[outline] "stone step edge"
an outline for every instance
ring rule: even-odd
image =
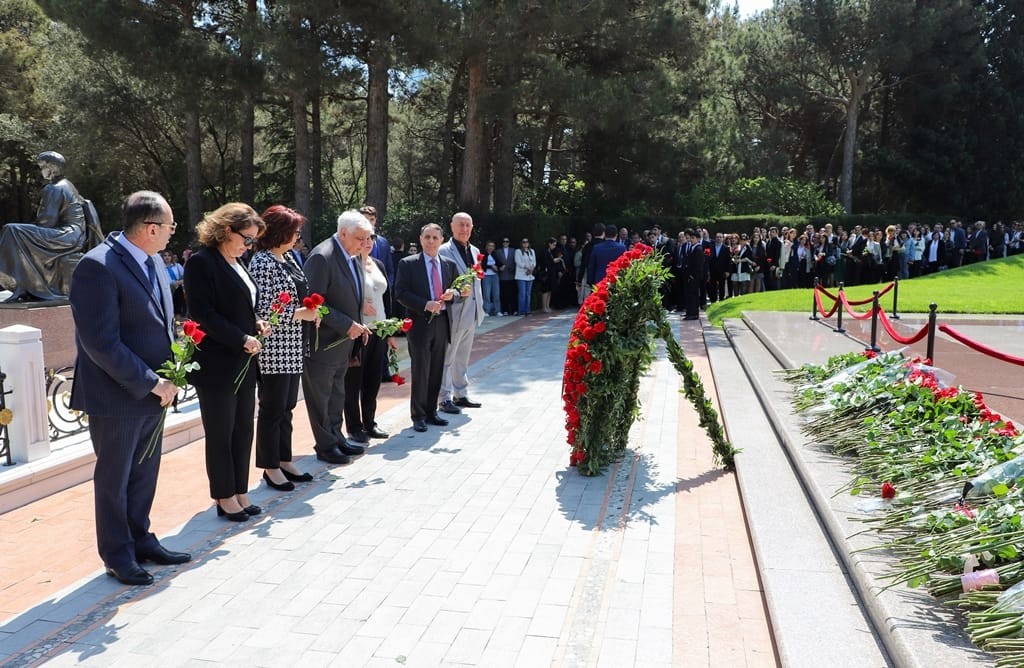
[[[895,666],[929,667],[936,665],[984,665],[992,657],[973,647],[961,629],[940,625],[952,617],[950,610],[922,591],[899,586],[879,593],[883,585],[878,578],[895,559],[892,555],[880,552],[850,554],[852,550],[875,544],[874,540],[863,536],[852,539],[842,525],[837,513],[845,512],[832,507],[832,490],[822,489],[801,450],[808,444],[798,430],[792,429],[781,413],[779,393],[769,387],[782,382],[771,376],[771,369],[765,369],[765,359],[773,359],[767,364],[778,369],[798,366],[757,324],[755,319],[745,314],[743,320],[725,320],[724,329],[757,397],[807,494],[846,571],[866,614],[878,634],[879,639]],[[922,612],[930,619],[934,618],[935,627],[927,632],[920,628]],[[863,350],[863,343],[852,337],[847,337],[850,350]],[[743,341],[736,333],[745,331],[753,335],[757,343]],[[946,635],[948,643],[937,641],[933,636]],[[926,636],[932,639],[928,646],[921,641]]]
[[[851,587],[832,540],[823,530],[818,514],[783,448],[777,442],[772,425],[725,331],[705,328],[705,341],[722,406],[723,419],[733,444],[742,450],[736,457],[737,481],[779,659],[783,666],[817,665],[823,656],[844,655],[845,665],[878,666],[889,663],[878,635]],[[791,563],[800,556],[809,558],[817,587],[804,586]],[[771,519],[780,516],[791,520],[787,525]],[[798,557],[792,554],[789,546],[799,544]],[[808,606],[814,607],[816,619],[808,615]]]

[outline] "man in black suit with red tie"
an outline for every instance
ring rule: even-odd
[[[167,551],[150,531],[149,515],[154,498],[161,456],[163,412],[177,396],[177,386],[155,373],[172,355],[173,325],[172,298],[166,273],[153,256],[164,249],[176,227],[171,209],[162,195],[144,190],[130,195],[123,205],[123,231],[110,234],[105,241],[84,256],[73,273],[69,297],[75,323],[77,355],[70,407],[88,414],[90,435],[96,457],[93,477],[98,549],[108,575],[127,585],[149,585],[154,579],[140,564],[147,561],[163,565],[188,563],[190,554]],[[157,438],[152,453],[148,453],[154,432]]]
[[[439,249],[444,239],[441,227],[433,222],[421,228],[420,239],[421,253],[404,258],[398,264],[395,287],[395,299],[406,308],[413,325],[406,335],[411,365],[411,389],[410,408],[414,431],[427,432],[427,425],[446,426],[448,422],[437,414],[438,400],[443,377],[443,369],[446,349],[450,341],[450,316],[447,307],[456,297],[456,291],[449,288],[458,272],[452,260],[439,256]]]

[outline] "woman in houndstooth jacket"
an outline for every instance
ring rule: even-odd
[[[306,219],[300,213],[280,205],[273,205],[261,215],[268,228],[258,241],[259,251],[254,254],[249,266],[250,274],[259,288],[256,309],[259,318],[270,321],[274,304],[280,309],[277,324],[266,339],[259,354],[260,379],[259,386],[259,410],[256,435],[256,467],[264,469],[263,478],[270,487],[284,492],[294,489],[294,482],[309,482],[312,476],[297,469],[292,461],[292,413],[296,404],[306,346],[302,322],[319,322],[318,310],[305,308],[301,304],[308,291],[305,276],[290,252]]]

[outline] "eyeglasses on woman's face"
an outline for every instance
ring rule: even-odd
[[[241,237],[243,241],[244,246],[248,248],[252,246],[256,242],[257,237],[253,236],[249,236],[236,231],[233,232]]]

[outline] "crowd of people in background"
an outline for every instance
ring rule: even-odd
[[[755,227],[751,234],[712,232],[704,228],[694,228],[695,239],[689,239],[685,230],[672,237],[656,225],[640,231],[597,224],[580,239],[564,234],[546,239],[537,247],[527,237],[516,241],[508,237],[484,240],[484,311],[491,316],[531,315],[535,301],[543,313],[579,305],[589,292],[589,287],[600,280],[607,262],[587,266],[597,244],[602,246],[601,256],[616,248],[624,252],[641,241],[662,253],[672,276],[664,288],[664,305],[685,312],[685,294],[688,282],[696,284],[700,306],[738,295],[781,289],[814,287],[815,279],[822,286],[870,284],[917,277],[965,265],[1024,252],[1024,222],[986,224],[983,220],[966,225],[955,218],[946,224],[875,227],[857,225],[848,231],[843,226]],[[703,252],[700,277],[688,277],[697,261],[690,252],[696,244]],[[401,237],[390,242],[397,260],[417,250],[406,251]]]
[[[695,228],[697,242],[706,253],[699,296],[702,305],[739,295],[770,290],[813,287],[815,280],[822,286],[869,284],[916,277],[977,262],[1024,252],[1024,223],[1016,221],[1009,224],[978,221],[966,225],[956,218],[945,224],[872,227],[858,225],[847,231],[843,226],[767,227],[755,227],[751,234],[712,232],[705,228]],[[670,237],[657,224],[640,232],[598,224],[581,239],[564,234],[546,239],[537,247],[527,238],[516,240],[506,237],[483,241],[482,288],[484,314],[494,317],[532,315],[535,301],[541,313],[578,306],[599,277],[587,276],[587,262],[596,243],[609,243],[626,250],[642,242],[664,254],[672,276],[665,289],[665,306],[684,310],[686,231]],[[380,261],[391,284],[399,260],[420,252],[419,246],[396,235],[389,240],[375,234],[371,256]],[[183,265],[192,251],[187,248],[180,257],[168,249],[161,253],[170,282],[176,314],[184,316]],[[299,238],[290,253],[300,268],[307,254]],[[370,205],[359,211],[375,222],[377,212]],[[396,315],[403,310],[400,304],[394,304]]]

